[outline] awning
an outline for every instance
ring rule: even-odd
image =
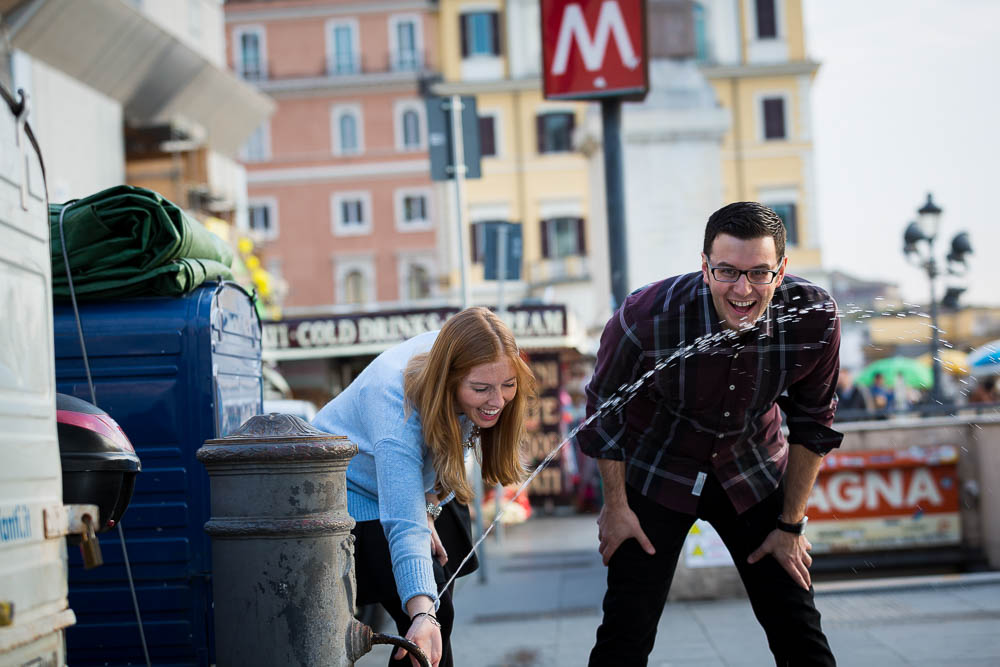
[[[122,103],[126,120],[139,126],[166,123],[200,127],[210,148],[233,156],[249,136],[275,109],[274,101],[212,62],[149,19],[139,10],[123,0],[24,0],[2,18],[12,46]]]
[[[441,307],[359,313],[264,322],[262,327],[263,359],[270,361],[282,361],[376,355],[413,336],[440,328],[449,317],[459,311],[458,307]],[[574,349],[584,353],[585,344],[564,304],[521,304],[508,307],[502,317],[514,334],[520,347],[527,351]]]

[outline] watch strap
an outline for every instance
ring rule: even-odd
[[[808,516],[803,516],[802,520],[796,523],[790,523],[783,521],[780,515],[776,520],[776,529],[793,534],[799,535],[803,534],[808,521]]]

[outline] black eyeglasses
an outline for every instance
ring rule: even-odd
[[[728,283],[736,283],[742,275],[746,275],[748,282],[761,285],[771,284],[780,271],[775,270],[765,269],[757,269],[741,270],[730,267],[715,267],[708,265],[714,279],[719,282]]]

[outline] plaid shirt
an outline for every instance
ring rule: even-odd
[[[757,327],[727,336],[700,271],[655,282],[631,294],[604,328],[593,377],[587,387],[587,417],[625,385],[636,382],[658,362],[706,335],[722,341],[703,345],[677,357],[640,386],[623,408],[597,418],[575,436],[583,452],[593,457],[625,461],[627,483],[642,494],[675,511],[694,514],[706,475],[715,474],[740,514],[776,490],[787,464],[788,443],[782,430],[781,406],[788,418],[789,440],[822,455],[839,445],[843,436],[831,428],[837,401],[835,392],[839,366],[840,326],[835,303],[826,291],[795,276],[786,276]]]

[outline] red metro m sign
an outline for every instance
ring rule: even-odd
[[[625,97],[641,101],[648,89],[648,75],[645,30],[645,0],[541,0],[541,18],[544,92],[547,99],[594,99],[610,97]]]

